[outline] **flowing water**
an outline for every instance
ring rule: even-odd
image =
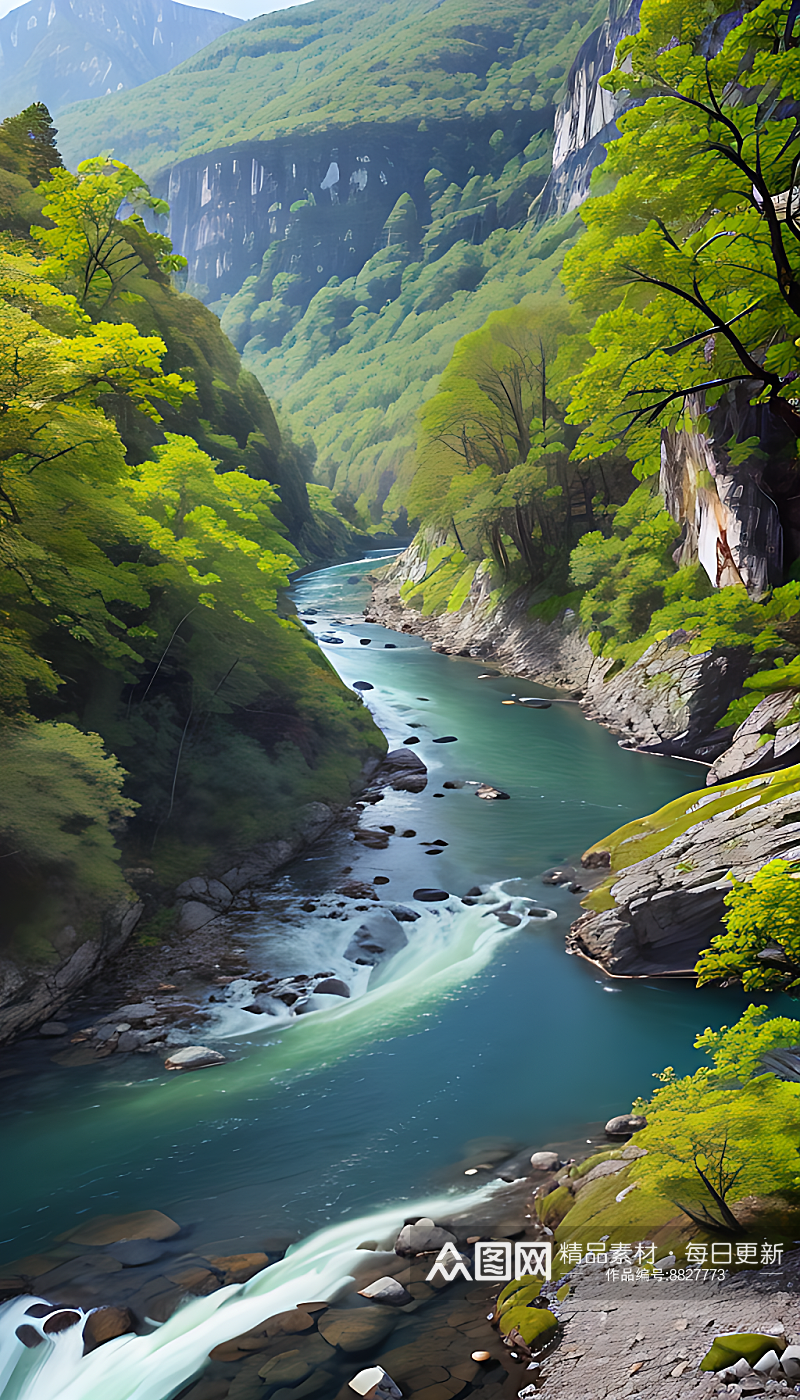
[[[735,997],[661,981],[611,984],[586,962],[564,954],[564,936],[579,907],[575,894],[540,883],[543,869],[570,860],[610,830],[702,784],[704,770],[693,764],[630,753],[568,702],[543,710],[500,703],[511,695],[546,696],[543,688],[501,677],[479,679],[484,668],[472,660],[435,655],[422,640],[362,622],[375,557],[302,577],[292,590],[295,602],[328,656],[346,683],[368,682],[363,696],[393,748],[410,738],[430,771],[424,793],[391,793],[365,811],[364,824],[397,830],[384,851],[355,844],[350,832],[336,832],[288,870],[257,915],[242,916],[236,937],[253,965],[289,972],[332,971],[351,982],[351,1000],[320,996],[304,1016],[255,1016],[241,1009],[252,989],[234,986],[201,1039],[235,1058],[222,1069],[185,1076],[168,1075],[149,1057],[131,1056],[69,1071],[50,1065],[40,1044],[28,1048],[25,1074],[4,1079],[4,1259],[29,1255],[84,1216],[156,1207],[176,1219],[196,1246],[295,1240],[319,1232],[249,1284],[199,1301],[154,1335],[174,1348],[156,1390],[149,1370],[155,1339],[132,1339],[111,1383],[108,1347],[92,1354],[90,1371],[61,1345],[38,1348],[10,1366],[7,1394],[34,1400],[165,1396],[202,1361],[209,1327],[216,1339],[244,1330],[253,1307],[261,1316],[301,1297],[327,1297],[348,1270],[347,1253],[370,1232],[369,1216],[381,1211],[379,1235],[414,1202],[417,1215],[434,1208],[427,1198],[464,1189],[464,1163],[479,1140],[503,1139],[512,1147],[572,1141],[652,1087],[652,1073],[668,1063],[685,1072],[698,1061],[691,1044],[698,1028],[736,1015]],[[335,911],[345,865],[389,902],[401,902],[421,917],[403,925],[409,944],[377,973],[355,969],[341,956],[362,913]],[[510,900],[513,911],[537,903],[552,914],[508,928],[491,913]],[[415,888],[439,886],[452,897],[435,905],[413,900]],[[477,781],[508,791],[511,801],[476,801]],[[457,898],[475,884],[484,888],[483,902],[468,908]]]

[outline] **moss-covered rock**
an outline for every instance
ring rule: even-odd
[[[732,1333],[717,1335],[709,1351],[700,1363],[700,1370],[717,1372],[733,1366],[738,1361],[744,1358],[752,1367],[769,1351],[774,1349],[780,1353],[780,1341],[773,1336],[755,1333]]]
[[[528,1346],[543,1346],[553,1339],[558,1329],[558,1320],[549,1309],[520,1306],[511,1307],[500,1320],[500,1330],[506,1335],[515,1329]]]

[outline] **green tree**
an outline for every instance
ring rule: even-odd
[[[600,183],[607,188],[581,209],[588,232],[566,259],[563,278],[573,298],[595,322],[588,339],[593,352],[573,383],[570,421],[585,424],[580,451],[599,454],[622,441],[640,476],[658,470],[659,427],[681,427],[688,394],[701,406],[713,407],[727,390],[738,386],[752,402],[764,402],[797,436],[800,422],[791,387],[800,367],[796,343],[800,329],[800,226],[796,196],[783,197],[796,187],[800,141],[792,100],[800,80],[800,52],[792,29],[798,16],[786,0],[763,0],[730,32],[716,58],[707,58],[699,40],[710,15],[688,0],[644,0],[640,33],[619,45],[616,69],[602,82],[613,90],[629,89],[645,101],[621,119],[622,138],[610,146]]]
[[[17,115],[6,117],[0,124],[0,167],[23,176],[33,185],[37,185],[48,177],[54,169],[63,169],[63,161],[55,143],[57,132],[53,126],[50,114],[44,103],[37,102],[30,105]]]
[[[701,954],[696,966],[699,987],[721,979],[725,985],[740,982],[746,991],[782,990],[791,996],[800,997],[800,869],[783,859],[767,862],[749,881],[732,880],[732,888],[725,896],[726,913],[724,917],[726,932],[712,939],[710,947]]]
[[[741,1234],[741,1225],[732,1207],[745,1196],[782,1194],[796,1197],[800,1183],[800,1092],[796,1085],[779,1082],[764,1069],[760,1056],[778,1047],[797,1043],[799,1022],[781,1017],[764,1020],[767,1007],[750,1006],[734,1026],[703,1032],[694,1043],[713,1059],[693,1075],[677,1078],[670,1067],[656,1076],[661,1086],[648,1102],[639,1099],[634,1108],[646,1114],[649,1126],[636,1136],[647,1155],[636,1162],[635,1177],[673,1200],[694,1222],[712,1233]]]
[[[426,523],[451,528],[467,554],[480,556],[484,546],[506,576],[512,568],[511,545],[530,579],[541,579],[583,526],[594,523],[595,495],[603,480],[598,468],[569,460],[562,410],[552,380],[559,349],[572,332],[565,306],[545,305],[535,308],[522,306],[492,313],[483,327],[459,340],[437,390],[421,410],[417,469],[408,497],[408,511]]]
[[[140,253],[128,238],[129,231],[145,239],[160,269],[167,273],[186,267],[186,259],[172,253],[171,241],[162,235],[147,233],[140,210],[161,216],[169,212],[166,202],[153,196],[144,181],[124,163],[100,156],[81,162],[76,174],[64,169],[56,170],[42,188],[45,199],[43,211],[53,226],[31,229],[32,235],[48,253],[47,270],[53,281],[74,293],[80,305],[95,317],[107,311],[117,301],[125,298],[127,280],[144,266]],[[124,206],[132,206],[134,212],[125,218],[120,217]]]

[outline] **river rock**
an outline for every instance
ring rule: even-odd
[[[54,1021],[48,1021],[39,1026],[39,1035],[46,1038],[53,1038],[62,1036],[67,1034],[69,1029],[65,1023]]]
[[[392,912],[395,918],[401,922],[413,922],[418,920],[422,916],[417,912],[409,909],[402,905],[392,906]]]
[[[408,940],[397,919],[389,911],[381,910],[369,916],[354,933],[343,955],[346,960],[362,965],[375,965],[386,958],[390,957],[407,945]]]
[[[333,977],[324,979],[315,985],[314,992],[328,995],[332,995],[344,998],[349,998],[351,994],[350,989],[346,982],[337,978]]]
[[[86,1319],[83,1329],[84,1347],[84,1355],[106,1342],[135,1330],[133,1315],[126,1307],[102,1306],[93,1310]]]
[[[605,1125],[605,1134],[610,1137],[627,1137],[634,1133],[643,1130],[647,1125],[647,1120],[645,1116],[634,1114],[623,1114],[611,1118]]]
[[[144,1023],[149,1019],[158,1015],[158,1008],[154,1002],[146,1001],[141,1003],[129,1004],[117,1009],[111,1016],[102,1018],[102,1023],[109,1022],[116,1024],[126,1021],[133,1025]]]
[[[258,1372],[260,1379],[270,1386],[295,1386],[309,1376],[316,1367],[302,1356],[300,1350],[295,1348],[278,1354],[269,1360]]]
[[[352,688],[364,692],[373,690],[374,686],[370,683],[365,681],[357,681],[353,683]]]
[[[108,1255],[119,1262],[124,1267],[137,1267],[155,1261],[163,1256],[165,1252],[163,1244],[158,1240],[151,1238],[136,1239],[119,1242],[107,1248]]]
[[[218,916],[218,911],[197,900],[188,900],[182,904],[178,917],[178,931],[182,934],[189,934],[197,931]]]
[[[611,859],[610,851],[602,848],[595,848],[584,853],[581,859],[581,866],[585,869],[610,869]]]
[[[413,890],[413,897],[421,902],[431,903],[436,902],[442,902],[450,897],[448,892],[440,889],[425,887]]]
[[[476,791],[476,796],[482,799],[490,801],[497,800],[509,800],[510,796],[509,794],[490,785],[486,784],[480,784]]]
[[[354,839],[358,842],[372,849],[385,849],[389,844],[389,836],[384,831],[367,828],[359,828],[354,831]]]
[[[407,747],[401,747],[387,753],[378,771],[372,781],[373,786],[390,786],[395,790],[400,791],[421,792],[427,784],[427,767],[417,754]]]
[[[457,742],[457,736],[448,735],[433,739],[432,742],[438,744]]]
[[[398,1322],[397,1314],[386,1308],[369,1306],[363,1308],[344,1310],[330,1308],[319,1320],[318,1329],[325,1340],[347,1354],[357,1354],[375,1347],[386,1338]]]
[[[711,785],[797,763],[800,749],[800,725],[794,724],[782,728],[782,722],[798,702],[798,691],[787,689],[769,695],[759,703],[734,733],[730,747],[714,761],[706,776],[706,785]]]
[[[414,1224],[405,1225],[398,1235],[394,1245],[395,1253],[402,1257],[411,1257],[424,1253],[437,1253],[445,1243],[455,1243],[456,1237],[451,1233],[435,1224],[433,1220],[428,1218],[422,1218]]]
[[[552,1151],[548,1151],[544,1150],[533,1153],[530,1159],[530,1164],[533,1169],[539,1171],[553,1171],[559,1166],[560,1160],[559,1155]]]
[[[366,1297],[375,1302],[397,1306],[403,1306],[413,1301],[413,1297],[397,1279],[389,1276],[384,1276],[359,1291],[360,1296]]]
[[[226,1063],[226,1057],[215,1051],[203,1046],[187,1046],[171,1053],[165,1061],[166,1070],[184,1071],[195,1070],[205,1067]]]
[[[348,1383],[350,1388],[366,1400],[401,1400],[402,1393],[400,1389],[388,1374],[379,1365],[361,1371]],[[437,1397],[429,1396],[427,1400],[437,1400]]]
[[[121,1215],[101,1215],[84,1222],[57,1238],[60,1242],[67,1241],[72,1243],[95,1246],[103,1246],[125,1241],[156,1240],[167,1239],[180,1232],[180,1226],[159,1210],[145,1210]]]

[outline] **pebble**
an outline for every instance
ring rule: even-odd
[[[423,888],[415,889],[412,897],[423,902],[440,902],[450,897],[448,892],[440,889]]]

